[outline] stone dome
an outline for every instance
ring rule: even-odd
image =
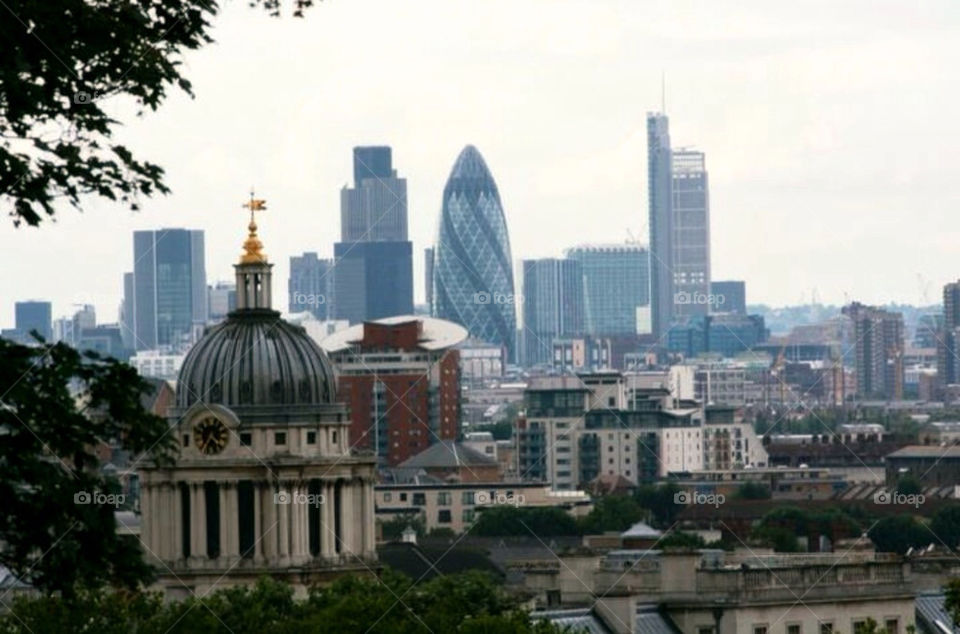
[[[278,312],[268,309],[249,309],[232,312],[226,321],[210,328],[188,354],[180,370],[176,392],[176,406],[185,410],[196,403],[219,404],[232,409],[261,405],[282,406],[325,405],[335,402],[336,394],[335,374],[331,363],[319,346],[309,337],[304,329],[282,320]]]

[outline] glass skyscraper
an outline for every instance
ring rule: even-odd
[[[643,334],[645,321],[644,314],[649,309],[650,297],[650,259],[646,248],[637,244],[614,244],[610,245],[581,245],[567,250],[565,256],[580,263],[584,288],[585,322],[585,334],[602,336]]]
[[[527,367],[552,361],[554,338],[583,334],[584,325],[584,287],[580,261],[568,259],[547,258],[522,261],[523,281],[523,326],[521,337],[523,344],[523,364]]]
[[[672,161],[668,119],[665,114],[647,113],[648,160],[648,179],[650,270],[650,289],[652,332],[655,337],[662,338],[671,322],[673,313],[672,244],[673,231],[672,200]]]
[[[189,339],[194,324],[205,324],[208,316],[207,291],[204,257],[204,232],[199,230],[164,229],[155,231],[134,231],[134,256],[132,318],[134,333],[134,344],[137,350],[154,349],[163,346],[177,346]]]
[[[453,167],[445,187],[433,262],[433,315],[462,324],[473,337],[501,346],[506,350],[510,359],[515,359],[516,319],[515,295],[511,252],[504,212],[496,184],[482,156],[474,146],[468,145],[462,150]]]
[[[333,259],[319,258],[317,252],[305,252],[302,256],[290,256],[290,274],[288,282],[288,309],[290,313],[305,312],[311,312],[319,321],[327,320],[331,314],[331,308],[333,304]]]
[[[22,301],[15,303],[15,328],[23,342],[36,343],[31,333],[35,331],[48,343],[52,341],[52,310],[51,303],[47,301]]]

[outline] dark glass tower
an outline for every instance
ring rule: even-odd
[[[497,187],[491,174],[479,151],[469,144],[462,150],[453,167],[445,187],[434,256],[433,287],[433,315],[462,324],[472,336],[500,346],[506,350],[510,359],[515,359],[516,321],[515,295],[511,253],[505,217]]]
[[[652,332],[655,337],[662,338],[672,320],[673,296],[672,263],[673,259],[672,237],[673,233],[672,194],[672,159],[669,132],[669,121],[665,114],[647,113],[648,154],[648,179],[650,254],[650,287]]]
[[[580,261],[568,259],[547,258],[522,261],[523,281],[523,327],[521,339],[523,343],[523,364],[528,367],[549,362],[553,359],[553,338],[584,334],[584,285]]]

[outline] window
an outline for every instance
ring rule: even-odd
[[[412,503],[417,506],[425,506],[426,502],[424,493],[414,493]]]
[[[183,441],[183,447],[189,447],[190,443],[190,438],[189,434],[185,434],[184,433],[182,443]]]
[[[383,497],[383,501],[386,502],[391,502],[392,500],[392,493],[390,492],[384,492]]]
[[[275,437],[274,441],[275,445],[281,446],[282,445],[286,445],[286,432],[275,432]]]
[[[834,631],[832,622],[821,622],[820,627],[820,634],[833,634]]]
[[[884,621],[887,634],[899,634],[899,620],[895,618],[889,618]]]
[[[240,435],[240,442],[241,446],[248,446],[248,447],[252,445],[252,434],[249,432],[241,432]]]
[[[768,627],[765,625],[754,625],[753,628],[753,634],[768,634]]]
[[[438,523],[447,524],[451,523],[452,519],[451,511],[448,509],[443,509],[438,511]]]
[[[408,498],[408,494],[406,493],[400,493],[400,501],[405,502],[406,502]]]
[[[315,445],[316,443],[316,432],[314,431],[308,431],[306,441],[308,445]]]
[[[331,432],[331,443],[335,445],[338,441],[338,432],[335,430]]]
[[[452,499],[452,494],[449,492],[439,492],[437,496],[437,504],[440,506],[450,506]]]
[[[462,521],[465,523],[469,523],[474,521],[475,515],[475,509],[464,509],[462,512]]]
[[[802,634],[801,628],[801,624],[788,624],[786,629],[787,634]]]
[[[464,491],[462,494],[462,505],[475,505],[475,491]]]

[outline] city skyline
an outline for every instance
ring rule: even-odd
[[[815,289],[823,302],[842,306],[845,293],[870,304],[923,303],[919,272],[935,289],[953,279],[950,203],[960,195],[947,167],[957,162],[956,123],[948,109],[953,83],[929,79],[941,75],[952,38],[942,19],[959,9],[944,2],[925,12],[909,9],[870,11],[855,3],[757,10],[747,3],[692,13],[666,8],[641,13],[617,11],[618,4],[572,4],[546,13],[522,6],[519,18],[539,14],[543,24],[532,34],[504,23],[505,5],[492,5],[489,16],[477,16],[469,42],[429,26],[455,22],[459,4],[400,8],[326,4],[302,21],[264,21],[241,6],[226,6],[216,29],[217,46],[187,55],[197,100],[174,94],[164,110],[137,119],[126,103],[109,104],[123,122],[122,140],[165,167],[173,195],[145,200],[138,215],[100,200],[85,200],[83,214],[64,206],[57,222],[41,229],[0,230],[0,247],[34,272],[29,282],[4,275],[4,295],[13,299],[50,298],[56,315],[69,312],[69,303],[94,304],[105,321],[117,313],[123,282],[113,271],[133,266],[125,246],[132,230],[182,226],[206,231],[210,280],[232,280],[227,263],[237,253],[232,234],[220,230],[240,209],[236,194],[253,186],[272,202],[261,224],[276,258],[278,279],[287,279],[287,257],[311,250],[330,258],[338,227],[340,188],[352,179],[352,166],[342,159],[358,144],[389,143],[409,185],[410,238],[418,250],[432,243],[449,157],[467,142],[480,146],[497,173],[517,258],[557,257],[576,242],[623,242],[627,228],[647,243],[644,112],[661,106],[661,73],[666,73],[666,106],[675,146],[693,143],[710,158],[713,278],[747,280],[752,302],[778,306],[796,304]],[[396,65],[423,68],[429,83],[388,77],[389,103],[371,98],[370,73],[384,61],[376,51],[354,50],[357,73],[346,73],[338,60],[346,38],[360,24],[382,38]],[[295,50],[310,51],[310,81],[292,83],[288,72],[275,72]],[[80,242],[98,245],[67,270],[53,265]],[[557,41],[575,41],[578,64],[544,65],[565,56]],[[933,236],[899,231],[905,222],[944,227]],[[902,265],[887,255],[890,243],[920,255]],[[372,26],[363,21],[373,7],[392,25]],[[248,50],[250,28],[263,40],[264,55]],[[165,132],[185,126],[206,132],[193,139]],[[13,325],[13,307],[0,305],[0,325]],[[542,68],[535,91],[522,88],[532,72]],[[255,83],[262,99],[237,99]],[[423,279],[423,261],[414,257],[414,280]],[[410,37],[410,29],[430,29],[433,38]],[[492,105],[483,96],[493,90],[506,96]],[[511,60],[487,68],[486,56]],[[263,121],[263,130],[250,131],[249,120]],[[222,67],[226,58],[240,60],[235,69]],[[550,240],[538,229],[551,222]],[[507,125],[525,134],[504,136]],[[899,90],[880,90],[895,79]],[[822,73],[834,65],[846,73]],[[430,102],[429,116],[417,109]]]

